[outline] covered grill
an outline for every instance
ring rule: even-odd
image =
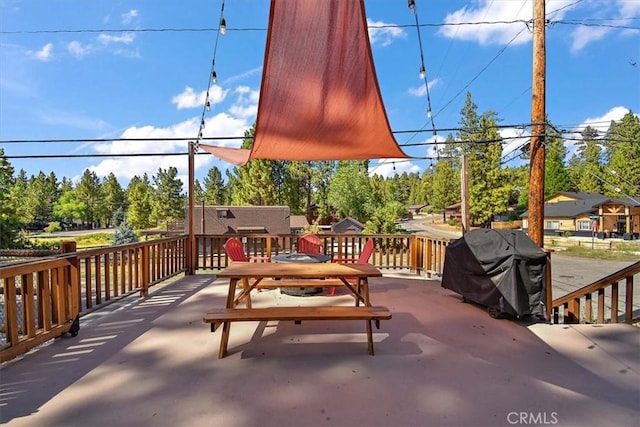
[[[546,300],[546,253],[539,247],[524,233],[518,230],[496,230],[480,229],[468,232],[461,238],[454,241],[447,247],[442,282],[442,287],[452,290],[468,300],[487,307],[491,315],[495,317],[503,314],[519,316],[530,315],[544,316]]]

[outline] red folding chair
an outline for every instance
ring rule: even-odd
[[[353,263],[366,264],[369,260],[373,253],[374,249],[374,242],[372,239],[368,239],[362,249],[361,253],[357,258],[353,257],[334,258],[331,262],[338,263],[342,263],[346,264],[349,263]],[[330,288],[330,295],[335,295],[335,287]]]
[[[236,262],[270,262],[270,257],[261,257],[247,256],[244,250],[242,242],[236,238],[230,237],[232,238],[228,238],[224,245],[225,252],[231,261]]]

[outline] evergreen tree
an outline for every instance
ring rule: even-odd
[[[362,233],[371,234],[395,234],[401,232],[402,228],[398,226],[398,220],[409,213],[403,204],[397,201],[393,201],[388,204],[382,205],[375,208],[369,220],[365,223],[365,227]]]
[[[102,197],[102,188],[100,180],[95,172],[86,169],[83,174],[76,188],[77,200],[84,204],[85,208],[82,220],[89,228],[94,228],[98,223],[100,216]]]
[[[329,202],[335,208],[337,213],[340,218],[344,218],[348,216],[352,217],[364,223],[369,220],[372,212],[372,197],[367,170],[362,168],[361,163],[356,161],[340,161],[337,166],[335,174],[329,186]]]
[[[314,191],[312,199],[313,203],[316,205],[318,217],[321,224],[328,224],[331,219],[331,209],[329,201],[329,190],[334,171],[335,162],[331,161],[313,161],[311,167],[311,185]],[[368,161],[364,161],[360,163],[360,167],[365,171],[367,171],[368,165]]]
[[[507,180],[501,167],[502,147],[502,139],[497,129],[497,120],[493,111],[486,112],[481,115],[477,115],[477,106],[472,102],[471,94],[467,93],[466,103],[461,112],[460,130],[458,134],[458,139],[462,144],[462,153],[467,155],[469,184],[469,217],[472,224],[488,225],[495,214],[507,212],[509,197],[513,190],[512,186]]]
[[[571,186],[569,174],[564,162],[567,154],[567,151],[564,142],[556,132],[551,129],[547,131],[546,140],[544,195],[545,199],[556,193],[570,190]]]
[[[612,122],[610,127],[605,137],[606,152],[608,163],[607,168],[606,181],[612,183],[608,186],[606,194],[618,197],[622,195],[635,196],[640,196],[640,118],[630,111],[618,122]]]
[[[602,179],[603,172],[602,151],[600,143],[597,139],[598,133],[596,129],[587,126],[582,133],[582,140],[576,144],[577,148],[575,162],[571,167],[573,170],[573,174],[577,188],[577,191],[582,192],[604,194],[603,177]]]
[[[52,218],[54,200],[55,200],[57,192],[57,182],[51,182],[51,179],[44,174],[41,170],[38,175],[30,178],[26,191],[26,196],[24,200],[24,216],[25,222],[43,227],[47,225]],[[53,180],[56,179],[54,174]]]
[[[152,217],[155,222],[169,222],[178,219],[184,218],[185,212],[186,198],[182,191],[183,182],[177,178],[177,168],[172,166],[165,170],[159,167],[157,175],[153,179],[155,187],[155,193],[152,205]]]
[[[4,154],[4,150],[0,147],[0,249],[11,248],[17,245],[20,239],[20,223],[16,215],[13,204],[10,201],[10,190],[14,184],[14,169],[11,164],[6,158]]]
[[[209,169],[207,176],[203,179],[204,187],[203,191],[205,203],[207,205],[222,205],[226,203],[225,192],[226,188],[220,171],[215,165]]]
[[[231,196],[232,204],[237,205],[270,206],[275,205],[278,198],[276,191],[275,181],[272,175],[272,160],[251,160],[241,167],[233,167],[233,173],[236,178],[232,186],[233,191]],[[250,148],[252,144],[255,130],[255,125],[250,129],[245,132],[245,139],[242,146],[244,148]]]
[[[131,179],[126,191],[126,197],[128,205],[127,216],[127,220],[134,228],[141,229],[148,228],[157,225],[151,220],[152,202],[154,195],[154,191],[149,182],[148,176],[145,173],[142,178],[135,176]]]
[[[436,163],[433,178],[431,201],[431,205],[435,212],[442,212],[444,221],[446,214],[446,207],[461,202],[461,195],[460,174],[456,167],[456,160],[449,158],[442,158]]]
[[[204,191],[201,184],[198,179],[194,179],[194,200],[196,204],[200,204],[201,205],[203,204],[205,200],[205,196]]]
[[[9,199],[11,207],[14,211],[19,222],[23,224],[30,222],[27,213],[27,205],[26,201],[27,195],[28,180],[25,169],[21,169],[13,182],[10,191]]]
[[[124,222],[116,228],[112,236],[112,245],[120,245],[139,242],[139,237],[135,233],[132,225],[127,222]]]
[[[102,186],[103,200],[102,204],[103,208],[101,212],[102,216],[102,221],[106,227],[110,227],[116,211],[121,208],[125,208],[125,196],[124,191],[113,172],[111,172],[107,177],[103,179]]]

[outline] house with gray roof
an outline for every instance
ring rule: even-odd
[[[639,237],[640,229],[640,200],[633,198],[611,198],[607,196],[595,193],[567,192],[559,192],[549,197],[544,205],[544,234],[549,235],[556,235],[591,236],[597,234],[599,238],[620,237],[629,240]],[[528,229],[528,211],[521,215],[523,222],[523,229]]]

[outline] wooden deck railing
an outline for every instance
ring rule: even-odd
[[[444,256],[449,239],[436,239],[424,236],[412,235],[396,235],[378,234],[374,235],[354,234],[319,234],[324,253],[334,258],[358,257],[367,239],[373,239],[375,243],[374,252],[369,262],[381,269],[390,270],[406,269],[416,274],[441,275],[444,264]],[[241,236],[247,255],[261,257],[292,253],[296,252],[297,240],[301,235],[295,234],[278,235],[254,234]],[[223,246],[229,235],[196,235],[197,245],[199,254],[196,264],[196,269],[220,269],[226,267],[229,262],[225,255]]]
[[[632,324],[640,321],[640,309],[634,312],[634,276],[640,274],[640,261],[593,283],[554,300],[552,304],[553,316],[553,322],[557,324],[560,320],[564,323],[615,323],[622,322]],[[593,305],[594,299],[596,303],[595,314]],[[562,319],[559,318],[562,313]]]
[[[187,235],[144,242],[72,253],[19,264],[0,267],[0,362],[12,359],[40,344],[69,332],[78,317],[136,292],[147,295],[149,287],[180,273],[186,271],[186,249]]]

